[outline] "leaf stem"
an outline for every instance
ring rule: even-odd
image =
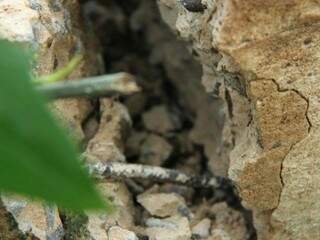
[[[107,97],[119,94],[122,95],[126,95],[141,91],[137,84],[133,75],[126,73],[117,73],[115,74],[111,74],[85,78],[80,80],[68,81],[63,81],[52,83],[40,85],[36,87],[39,91],[50,98],[55,99],[59,98],[82,97],[96,97],[103,96]]]
[[[34,83],[39,84],[44,84],[51,83],[55,82],[60,81],[67,78],[76,68],[81,62],[83,59],[83,55],[77,54],[79,55],[74,56],[66,66],[55,72],[49,75],[37,77],[34,81]]]

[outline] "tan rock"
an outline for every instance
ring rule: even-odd
[[[166,134],[173,131],[178,129],[182,126],[180,120],[176,114],[170,113],[166,106],[162,105],[161,105],[153,107],[150,111],[149,111],[143,114],[143,116],[142,116],[144,124],[147,129],[156,133]]]
[[[108,229],[108,239],[111,240],[138,240],[138,237],[132,232],[122,228],[118,226],[113,226]]]
[[[125,156],[123,155],[124,141],[128,133],[129,128],[131,124],[131,120],[126,108],[121,104],[110,99],[102,99],[100,109],[102,113],[98,130],[94,137],[89,142],[85,154],[89,163],[94,163],[112,161],[125,161]],[[115,206],[115,210],[112,214],[103,212],[99,213],[88,213],[88,218],[87,229],[91,237],[97,240],[108,239],[106,229],[112,226],[119,224],[126,228],[131,228],[133,225],[133,215],[134,213],[131,195],[126,187],[124,183],[106,180],[101,180],[98,184],[98,188],[105,199],[111,201]]]
[[[186,205],[184,199],[180,196],[176,194],[172,193],[145,193],[138,196],[137,200],[151,215],[159,217],[167,217],[172,216],[178,214],[180,209],[186,208]]]
[[[220,203],[214,205],[211,209],[212,214],[214,214],[215,218],[212,224],[212,234],[211,238],[215,240],[220,238],[223,240],[228,239],[237,240],[241,240],[246,239],[247,230],[245,225],[245,221],[241,213],[234,210],[228,207],[226,203]]]
[[[54,240],[60,240],[64,234],[64,230],[59,215],[58,209],[55,207],[50,207],[40,203],[32,202],[26,199],[20,197],[6,196],[2,196],[3,207],[5,208],[7,212],[11,213],[15,222],[17,223],[19,231],[26,236],[29,235],[41,240],[51,239]],[[0,233],[0,237],[4,239],[8,239],[10,237],[5,235],[1,237],[4,233]]]
[[[159,166],[163,165],[165,162],[170,156],[173,150],[173,147],[163,138],[154,134],[149,134],[146,138],[144,142],[142,143],[141,148],[139,161],[144,164]]]
[[[319,28],[320,10],[318,2],[292,0],[288,1],[224,0],[204,0],[207,8],[202,14],[187,12],[178,7],[161,7],[162,16],[169,18],[171,12],[177,11],[175,23],[172,17],[167,21],[184,39],[193,41],[193,48],[197,53],[203,68],[203,82],[208,90],[213,91],[225,101],[222,105],[225,112],[225,122],[221,142],[222,150],[230,159],[229,175],[235,182],[246,205],[254,211],[254,217],[259,239],[310,239],[319,238],[320,232],[318,226],[320,213],[316,204],[319,173],[316,169],[319,161],[315,156],[318,143],[316,133],[320,123],[319,108],[319,84],[317,80],[319,65]],[[221,239],[226,238],[225,234],[221,232]]]
[[[65,66],[75,54],[82,54],[84,58],[83,62],[79,65],[71,75],[69,79],[74,79],[99,73],[101,64],[93,47],[87,48],[90,43],[88,35],[82,34],[81,22],[79,14],[79,3],[76,1],[67,2],[60,0],[55,1],[55,4],[48,0],[41,1],[35,0],[5,0],[0,2],[0,35],[1,39],[7,39],[11,41],[19,42],[35,51],[36,58],[34,71],[34,75],[46,75]],[[50,207],[24,199],[12,197],[6,197],[2,197],[3,204],[1,208],[0,234],[0,239],[22,239],[27,238],[48,239],[61,239],[63,234],[63,227],[56,207]],[[84,136],[82,128],[82,123],[91,110],[91,105],[88,100],[82,99],[70,99],[66,100],[61,100],[51,104],[51,108],[77,141],[83,140]],[[11,219],[11,223],[7,222]]]
[[[124,148],[124,139],[128,134],[131,123],[130,117],[125,107],[121,104],[110,99],[104,99],[100,108],[102,113],[99,129],[95,135],[89,142],[85,154],[89,161],[93,163],[99,161],[103,162],[110,161],[125,161],[125,157],[122,152]]]
[[[199,222],[194,226],[192,228],[192,234],[200,237],[201,238],[205,238],[209,237],[211,228],[211,220],[209,218],[205,218]]]
[[[147,220],[146,225],[148,226],[145,230],[146,235],[148,236],[150,240],[187,240],[191,238],[191,232],[188,220],[187,218],[183,217],[174,216],[174,217],[162,219],[158,219],[154,218],[150,219]]]

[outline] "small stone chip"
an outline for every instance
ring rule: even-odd
[[[209,237],[211,225],[211,220],[207,218],[205,218],[198,223],[192,228],[192,234],[193,234],[202,238],[206,238]]]
[[[143,114],[142,119],[143,117],[143,122],[146,128],[150,131],[157,133],[163,134],[167,134],[173,131],[180,129],[182,126],[181,120],[177,114],[173,112],[169,111],[169,109],[164,105],[159,105],[152,108],[152,109],[147,112]]]
[[[178,195],[174,193],[145,193],[138,196],[137,200],[151,215],[159,217],[166,217],[175,215],[179,213],[179,209],[184,208],[186,208],[186,205],[184,199]]]
[[[128,230],[122,228],[118,226],[113,226],[108,229],[108,239],[111,240],[138,240],[138,238],[135,233]]]
[[[157,219],[153,218],[147,220],[146,224],[148,227],[145,231],[150,240],[187,240],[191,238],[191,232],[188,219],[184,217],[176,216],[164,219]]]

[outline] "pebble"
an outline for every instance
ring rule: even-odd
[[[174,113],[169,111],[167,107],[164,105],[159,105],[154,107],[150,110],[144,113],[142,117],[144,125],[145,125],[146,129],[153,132],[163,134],[167,134],[173,131],[180,129],[182,126],[181,120],[178,115]]]
[[[211,220],[207,218],[205,218],[198,223],[192,228],[192,234],[193,234],[200,237],[201,238],[205,238],[209,237],[210,233],[211,224]]]
[[[187,240],[191,238],[191,232],[188,219],[184,217],[178,216],[173,216],[173,217],[162,219],[151,218],[146,221],[147,228],[145,230],[146,235],[149,237],[149,240]]]
[[[108,240],[139,240],[135,233],[128,230],[124,229],[119,226],[113,226],[108,229]]]
[[[140,163],[156,166],[162,166],[165,162],[170,156],[173,151],[173,147],[163,138],[159,136],[152,134],[150,134],[145,140],[141,146],[140,159],[139,158]]]
[[[166,217],[175,215],[179,213],[181,209],[185,209],[187,208],[185,202],[183,198],[177,194],[173,193],[145,193],[138,196],[137,200],[152,216],[161,217]]]

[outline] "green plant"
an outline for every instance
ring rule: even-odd
[[[45,106],[45,101],[34,89],[29,72],[30,56],[15,45],[6,41],[0,41],[0,146],[0,191],[22,194],[33,198],[46,200],[51,203],[56,203],[58,206],[72,210],[78,210],[100,209],[106,207],[105,201],[102,200],[85,170],[78,159],[77,151],[71,142],[60,128]]]

